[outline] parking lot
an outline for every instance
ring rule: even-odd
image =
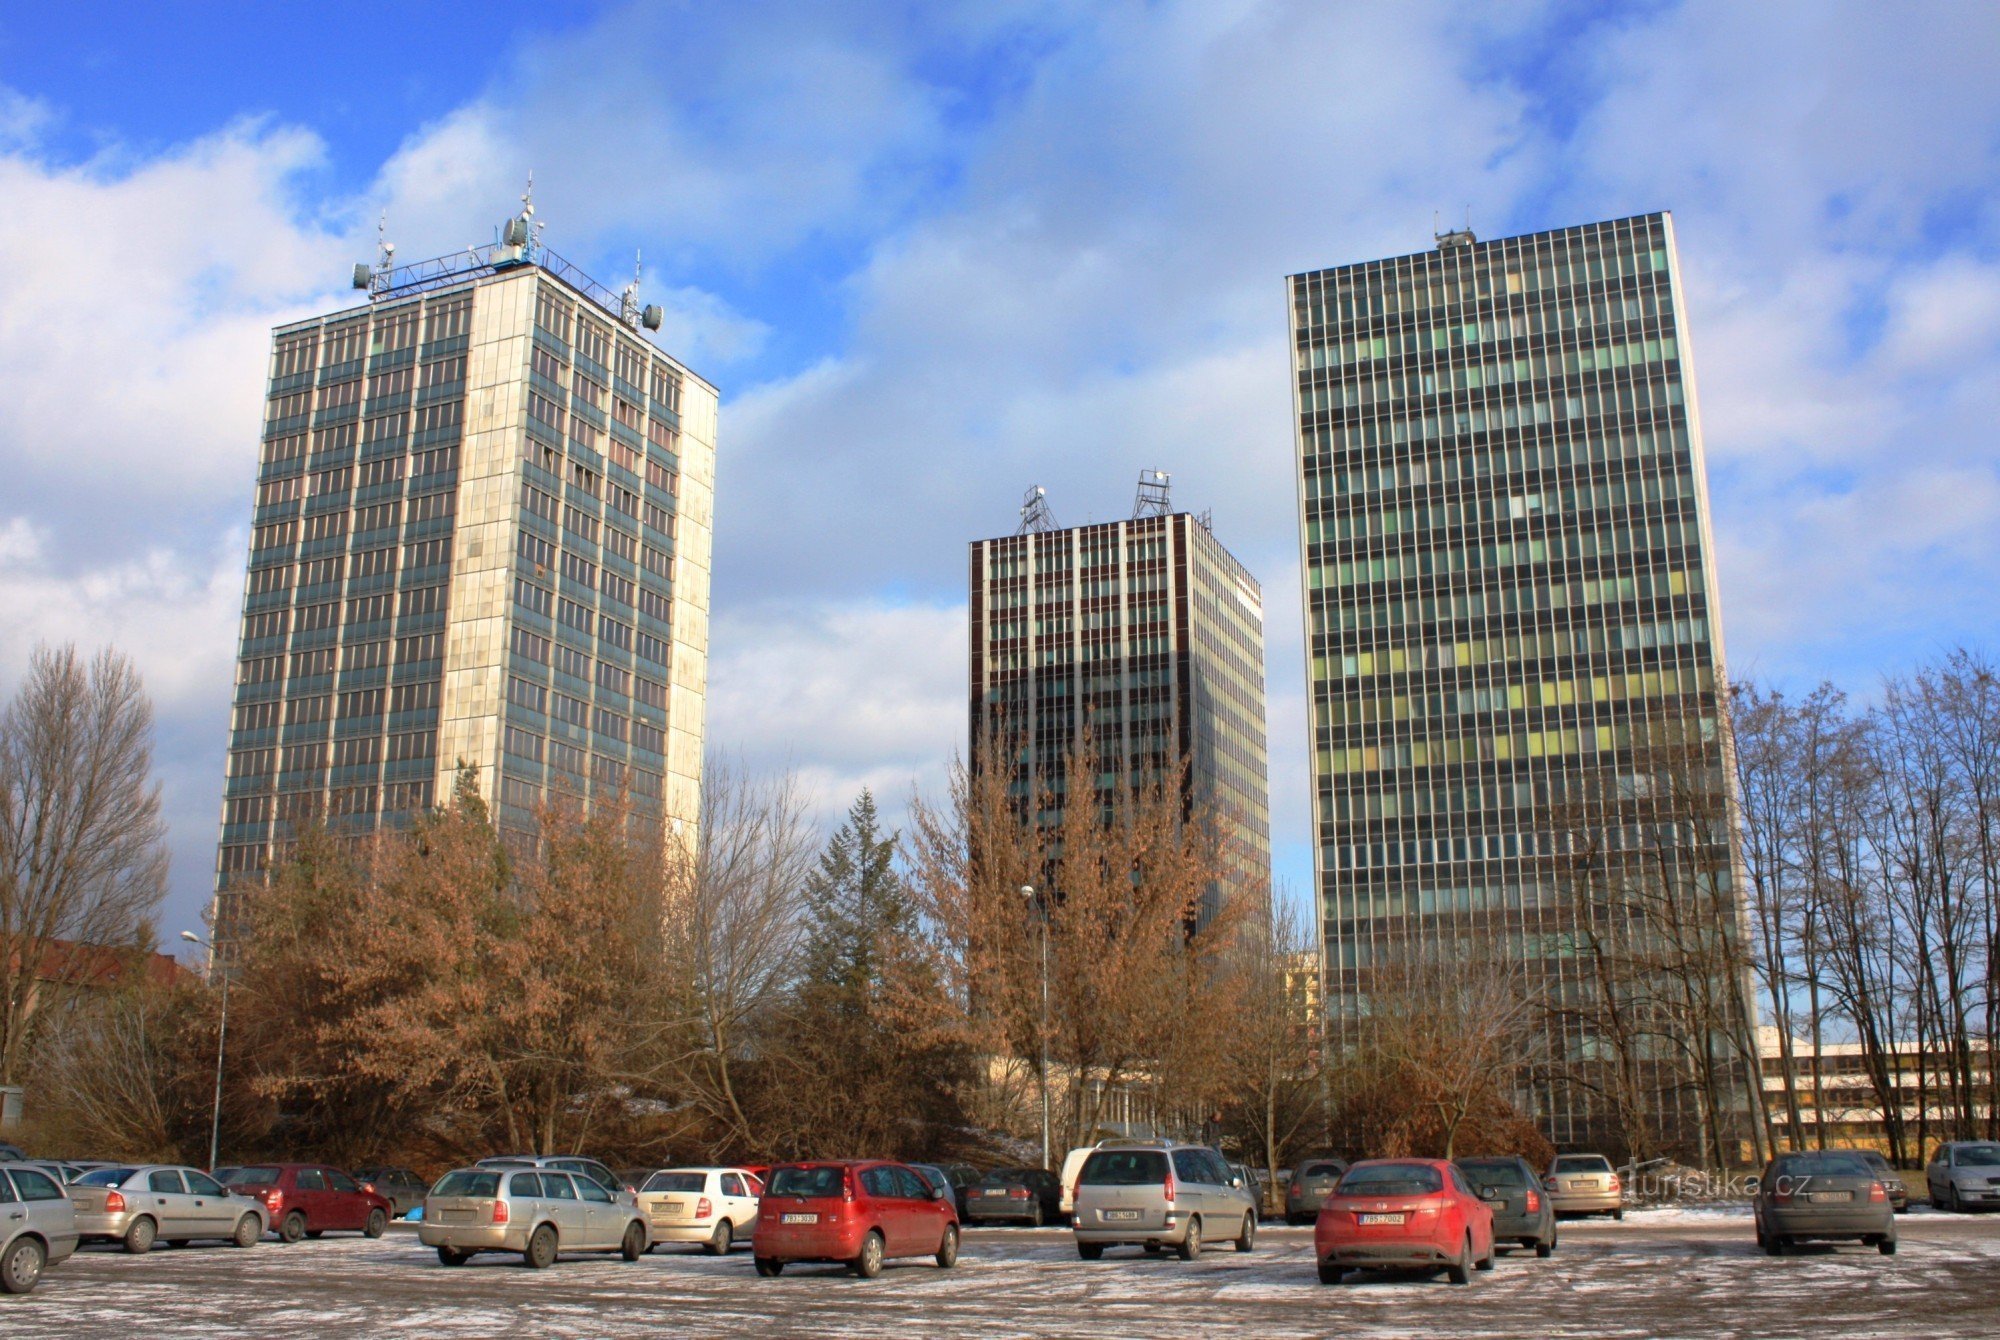
[[[436,1336],[717,1334],[1111,1336],[1234,1330],[1263,1336],[1528,1334],[1611,1336],[1990,1336],[2000,1331],[2000,1215],[1974,1218],[1918,1212],[1900,1220],[1901,1250],[1894,1258],[1844,1246],[1773,1260],[1754,1251],[1747,1212],[1632,1212],[1625,1222],[1566,1222],[1556,1257],[1508,1256],[1466,1288],[1413,1278],[1376,1278],[1330,1289],[1315,1282],[1309,1229],[1266,1228],[1253,1255],[1213,1250],[1194,1264],[1117,1252],[1095,1265],[1080,1262],[1064,1230],[970,1229],[958,1269],[895,1262],[875,1281],[854,1280],[836,1268],[793,1267],[777,1280],[757,1279],[744,1251],[724,1260],[664,1248],[636,1263],[585,1256],[536,1273],[503,1256],[445,1270],[404,1224],[378,1242],[350,1236],[288,1246],[163,1248],[141,1258],[94,1246],[52,1271],[34,1295],[0,1300],[0,1333],[8,1337],[357,1335],[397,1328]]]

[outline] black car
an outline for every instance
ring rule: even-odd
[[[358,1181],[370,1186],[380,1195],[391,1200],[393,1217],[401,1217],[422,1203],[430,1185],[411,1169],[388,1166],[368,1166],[354,1169],[351,1175]]]
[[[1042,1169],[1028,1168],[1004,1168],[991,1171],[965,1193],[966,1208],[961,1217],[968,1221],[1014,1221],[1036,1226],[1061,1220],[1061,1187],[1054,1175]]]
[[[1454,1163],[1471,1188],[1491,1210],[1493,1217],[1493,1237],[1496,1243],[1510,1241],[1535,1249],[1537,1256],[1547,1258],[1556,1249],[1558,1234],[1553,1205],[1533,1167],[1520,1157],[1458,1158]]]

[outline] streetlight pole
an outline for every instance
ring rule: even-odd
[[[222,978],[222,991],[211,1129],[210,1156],[207,1167],[211,1170],[217,1166],[218,1158],[220,1113],[221,1107],[229,993],[229,978],[226,971],[221,970],[218,954],[213,945],[203,940],[190,931],[183,931],[180,938],[208,950],[211,973],[219,973]]]
[[[1040,903],[1040,989],[1039,1066],[1042,1127],[1042,1159],[1044,1171],[1051,1167],[1051,1115],[1048,1070],[1048,1027],[1049,993],[1048,965],[1049,931],[1048,907]],[[1033,885],[1024,885],[1019,889],[1023,898],[1033,905],[1036,900],[1036,891]]]

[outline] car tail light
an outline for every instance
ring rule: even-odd
[[[1526,1195],[1526,1213],[1538,1213],[1541,1203],[1539,1194],[1531,1188]]]
[[[510,1220],[510,1210],[507,1201],[495,1199],[490,1223],[497,1224],[507,1224]]]
[[[697,1201],[695,1218],[700,1219],[708,1219],[713,1213],[713,1207],[712,1202],[709,1198],[704,1196]]]
[[[1012,1188],[1008,1193],[1011,1199],[1027,1199],[1029,1192],[1024,1188]]]
[[[362,1191],[372,1194],[376,1194],[376,1188],[373,1182],[367,1182],[365,1181],[360,1184]]]
[[[1774,1205],[1787,1206],[1792,1203],[1793,1195],[1791,1189],[1781,1188],[1774,1188],[1771,1199]]]
[[[842,1178],[843,1200],[851,1202],[855,1199],[855,1184],[852,1170],[844,1170]]]
[[[123,1213],[127,1208],[125,1199],[120,1191],[114,1190],[108,1192],[105,1203],[105,1213]]]
[[[1868,1200],[1872,1203],[1881,1203],[1887,1200],[1886,1188],[1878,1181],[1871,1183]]]
[[[1609,1180],[1609,1190],[1615,1192],[1619,1192],[1622,1188],[1621,1179],[1614,1173]]]
[[[263,1189],[261,1194],[268,1210],[274,1213],[283,1205],[283,1193],[281,1189],[273,1187]]]
[[[1171,1164],[1169,1164],[1164,1181],[1164,1199],[1168,1209],[1172,1209],[1175,1204],[1177,1196],[1177,1184]]]

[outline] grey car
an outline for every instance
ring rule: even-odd
[[[58,1264],[72,1254],[78,1243],[75,1210],[60,1183],[41,1167],[21,1162],[0,1163],[0,1293],[25,1294],[33,1289],[47,1266]]]
[[[1844,1150],[1780,1155],[1768,1165],[1761,1176],[1753,1205],[1758,1245],[1773,1256],[1782,1255],[1802,1242],[1851,1240],[1875,1247],[1885,1256],[1896,1252],[1896,1234],[1893,1211],[1885,1188],[1861,1156]]]
[[[1853,1149],[1842,1151],[1856,1154],[1866,1162],[1878,1180],[1883,1183],[1894,1213],[1903,1214],[1907,1212],[1909,1204],[1907,1186],[1900,1173],[1890,1165],[1886,1157],[1874,1149]]]
[[[1543,1181],[1557,1214],[1609,1214],[1614,1220],[1623,1220],[1624,1214],[1621,1180],[1606,1157],[1595,1154],[1557,1155]]]
[[[1928,1193],[1934,1206],[1955,1212],[1976,1210],[2000,1205],[2000,1145],[1990,1141],[1958,1141],[1940,1145],[1926,1169]]]
[[[158,1241],[181,1243],[202,1240],[228,1241],[245,1248],[255,1245],[269,1228],[269,1215],[261,1202],[232,1194],[206,1173],[186,1166],[139,1165],[99,1169],[86,1174],[67,1188],[81,1241],[117,1241],[131,1254],[144,1254]]]
[[[551,1266],[562,1252],[619,1251],[627,1261],[637,1261],[651,1246],[647,1222],[636,1206],[620,1200],[591,1177],[554,1169],[484,1165],[449,1172],[426,1195],[417,1233],[422,1244],[435,1248],[441,1264],[459,1267],[480,1252],[517,1252],[531,1269]]]
[[[1496,1243],[1510,1241],[1535,1250],[1538,1257],[1549,1258],[1558,1244],[1558,1232],[1553,1202],[1536,1173],[1524,1158],[1516,1157],[1460,1158],[1454,1162],[1469,1186],[1491,1210],[1493,1217],[1493,1236]]]
[[[1286,1222],[1293,1225],[1311,1224],[1316,1221],[1320,1208],[1349,1166],[1345,1160],[1331,1157],[1319,1157],[1304,1160],[1292,1172],[1286,1189],[1285,1206]]]
[[[430,1184],[416,1173],[406,1168],[388,1166],[370,1165],[354,1169],[351,1175],[358,1181],[370,1187],[377,1193],[390,1200],[392,1217],[402,1217],[421,1204]]]
[[[1072,1226],[1081,1259],[1098,1260],[1108,1245],[1141,1245],[1149,1254],[1172,1246],[1183,1261],[1198,1258],[1205,1241],[1232,1240],[1240,1253],[1254,1249],[1258,1219],[1255,1193],[1229,1172],[1220,1154],[1211,1148],[1162,1140],[1105,1140],[1083,1163],[1078,1175]]]

